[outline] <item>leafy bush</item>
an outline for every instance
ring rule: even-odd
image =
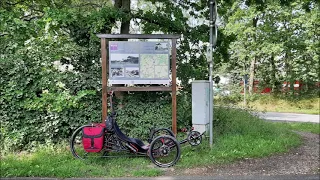
[[[88,72],[71,73],[68,71],[61,71],[54,66],[54,56],[76,56],[71,50],[74,44],[71,42],[66,42],[58,51],[57,46],[62,45],[51,40],[33,39],[23,48],[16,51],[16,53],[0,59],[0,95],[0,113],[1,135],[1,146],[7,150],[14,150],[25,149],[36,142],[44,142],[49,139],[55,142],[65,138],[69,137],[73,130],[80,125],[91,120],[100,118],[101,96],[98,88],[99,84],[91,82],[97,80],[94,76],[87,80]],[[88,66],[88,69],[96,69],[95,73],[101,67]],[[57,48],[54,53],[49,50],[53,48]]]
[[[31,148],[35,144],[51,141],[55,143],[69,138],[75,129],[82,125],[92,122],[101,122],[101,92],[87,91],[83,90],[72,96],[65,93],[68,91],[58,92],[46,92],[39,97],[35,97],[31,100],[24,100],[29,102],[19,108],[22,113],[5,108],[0,110],[5,114],[1,120],[1,144],[5,151],[12,151]],[[122,130],[130,136],[145,139],[149,136],[149,128],[154,127],[171,127],[172,117],[171,108],[172,110],[171,97],[170,93],[148,92],[137,92],[132,94],[128,94],[123,101],[124,107],[117,110],[117,121]],[[186,93],[180,93],[177,98],[177,118],[178,128],[184,127],[191,124],[191,97]],[[11,103],[17,103],[16,100]],[[18,107],[13,105],[11,107]]]
[[[117,122],[123,131],[127,133],[129,136],[141,138],[146,139],[149,134],[149,128],[156,127],[165,127],[170,128],[172,124],[172,105],[171,96],[169,93],[147,92],[135,92],[137,93],[130,94],[126,96],[123,102],[124,106],[120,109],[117,110]],[[178,129],[191,125],[191,100],[190,96],[186,93],[182,93],[177,96],[177,123]]]

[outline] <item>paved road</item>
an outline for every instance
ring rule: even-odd
[[[277,121],[282,121],[299,122],[307,122],[318,123],[320,122],[319,115],[300,114],[294,113],[285,113],[271,112],[268,112],[264,113],[259,113],[259,116],[264,119],[268,120]]]
[[[67,178],[63,180],[141,180],[192,180],[319,180],[319,175],[280,175],[278,176],[188,176],[172,177],[168,177],[140,178],[71,178]],[[0,178],[2,180],[59,180],[61,179],[53,178]]]

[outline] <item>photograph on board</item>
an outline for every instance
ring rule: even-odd
[[[112,77],[124,77],[124,69],[122,68],[111,68],[111,73]]]
[[[125,77],[137,77],[138,79],[140,72],[139,71],[139,67],[126,67],[125,70]]]
[[[139,63],[139,54],[110,54],[110,60],[112,65],[138,65]]]
[[[167,43],[156,43],[155,48],[155,50],[160,51],[168,51],[169,49],[169,44]]]

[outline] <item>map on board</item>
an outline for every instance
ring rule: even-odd
[[[169,60],[169,42],[144,42],[140,41],[136,42],[132,41],[109,41],[109,83],[112,84],[169,84],[169,67],[170,69]]]
[[[141,54],[140,57],[140,77],[143,78],[167,78],[169,72],[168,71],[169,62],[168,61],[168,55],[166,54]]]

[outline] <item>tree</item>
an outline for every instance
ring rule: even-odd
[[[317,2],[312,1],[300,3],[294,2],[271,2],[267,4],[251,3],[247,1],[234,1],[230,10],[231,15],[226,18],[226,25],[223,29],[224,33],[228,35],[235,35],[236,39],[231,43],[230,47],[231,63],[229,63],[230,69],[236,69],[241,72],[246,67],[250,66],[250,70],[251,88],[254,75],[263,85],[272,86],[275,91],[279,90],[279,85],[284,81],[291,81],[291,85],[296,80],[303,77],[307,81],[317,81],[314,77],[317,66],[313,67],[308,66],[312,62],[309,60],[313,59],[315,64],[317,56],[306,58],[307,46],[307,42],[316,42],[319,37],[315,32],[317,21],[310,17],[317,17],[316,13],[318,9]],[[307,34],[314,34],[312,37]],[[308,28],[304,27],[308,24]],[[316,54],[315,48],[313,52]],[[293,85],[291,89],[293,92]]]
[[[63,138],[68,137],[73,129],[89,120],[100,119],[101,94],[100,75],[101,68],[99,60],[100,53],[96,33],[111,31],[112,26],[121,16],[121,12],[116,10],[105,2],[93,1],[89,3],[80,1],[53,1],[47,1],[2,1],[0,11],[0,48],[0,68],[1,72],[0,103],[1,135],[1,140],[5,147],[19,149],[27,144],[49,140],[56,142]]]

